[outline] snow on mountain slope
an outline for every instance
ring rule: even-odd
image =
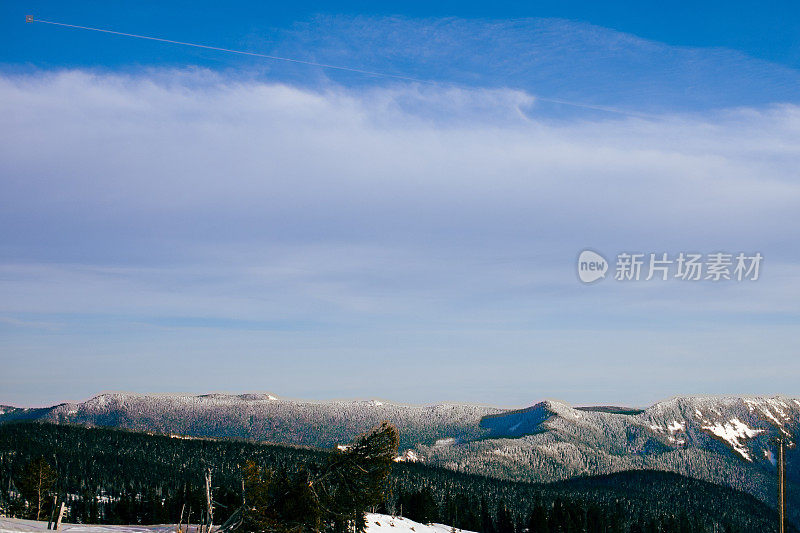
[[[800,424],[800,401],[786,398],[693,397],[689,398],[677,398],[657,404],[646,410],[640,417],[654,424],[665,426],[658,432],[667,438],[668,443],[674,445],[690,445],[695,444],[708,445],[707,439],[714,439],[734,452],[748,462],[757,462],[765,459],[765,454],[775,446],[769,441],[778,436],[785,437],[790,448],[794,448]]]
[[[582,441],[595,447],[607,448],[609,452],[618,454],[641,453],[647,450],[665,450],[699,446],[705,448],[715,448],[715,441],[725,446],[746,461],[755,462],[771,448],[770,439],[779,435],[785,436],[791,447],[800,426],[800,401],[782,398],[689,397],[660,402],[637,414],[621,414],[587,408],[575,409],[562,402],[546,401],[523,410],[509,411],[484,417],[479,424],[489,431],[488,438],[516,438],[550,432],[560,435],[564,439]]]
[[[546,401],[526,409],[496,414],[482,419],[481,425],[489,432],[484,438],[452,446],[418,446],[417,453],[426,463],[465,472],[500,477],[514,480],[544,482],[635,469],[652,469],[670,471],[743,490],[768,503],[775,501],[775,467],[773,438],[780,435],[787,438],[787,478],[796,495],[800,486],[800,456],[795,445],[800,428],[800,400],[780,398],[685,397],[658,403],[643,411],[630,410],[631,414],[620,414],[604,409],[575,409],[562,402]]]
[[[486,433],[477,425],[483,416],[500,412],[497,408],[449,404],[426,406],[411,406],[374,401],[307,402],[281,399],[271,394],[252,394],[238,395],[212,394],[199,396],[165,395],[103,394],[81,403],[58,405],[27,417],[51,422],[124,428],[134,430],[202,437],[231,437],[326,448],[349,442],[352,438],[387,420],[399,429],[402,449],[412,448],[421,443],[431,444],[440,439],[470,440]],[[0,415],[0,422],[14,419],[15,415]]]
[[[395,517],[387,515],[369,513],[367,517],[367,533],[473,533],[439,524],[421,524],[402,517]],[[151,526],[129,525],[97,525],[75,524],[62,524],[60,531],[72,533],[172,533],[176,531],[176,525],[155,525]],[[36,533],[47,530],[47,522],[4,518],[0,518],[0,533]],[[188,533],[196,533],[194,525]]]

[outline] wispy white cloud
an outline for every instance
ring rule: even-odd
[[[275,375],[287,379],[331,356],[356,358],[386,370],[393,359],[412,352],[414,364],[463,364],[464,382],[499,387],[486,372],[485,355],[541,373],[531,384],[568,379],[550,359],[562,347],[588,388],[599,349],[611,367],[624,367],[655,383],[630,394],[639,403],[645,395],[670,396],[678,372],[660,381],[642,354],[704,359],[704,370],[759,349],[786,357],[792,317],[800,316],[800,285],[796,284],[800,189],[796,174],[800,156],[800,108],[789,104],[698,112],[665,113],[651,119],[596,115],[565,120],[539,115],[536,98],[523,90],[391,85],[349,88],[330,84],[321,89],[229,78],[207,71],[158,71],[136,74],[65,71],[0,77],[0,220],[6,230],[0,240],[0,313],[5,331],[3,364],[12,380],[32,370],[13,354],[29,353],[35,362],[56,345],[74,356],[103,350],[110,361],[135,354],[153,361],[181,347],[214,367],[214,350],[225,350],[244,364],[262,353],[265,361],[281,356]],[[766,257],[763,279],[750,285],[578,286],[573,269],[577,252],[588,245],[603,251],[761,251]],[[40,338],[28,332],[26,322],[66,322],[55,337]],[[777,333],[771,338],[741,333],[754,322]],[[630,376],[623,372],[596,387],[620,387]],[[768,387],[770,375],[754,377],[749,389]],[[708,349],[713,338],[728,337],[720,350]],[[268,333],[294,325],[304,333]],[[113,364],[101,369],[113,381]],[[303,390],[278,391],[303,397]]]
[[[3,208],[7,213],[33,212],[49,218],[62,214],[83,231],[97,232],[98,217],[118,230],[121,223],[140,233],[182,234],[197,229],[251,238],[327,230],[352,236],[380,228],[382,234],[429,229],[450,235],[479,227],[494,238],[513,224],[515,234],[548,236],[538,229],[556,219],[562,229],[589,231],[585,238],[612,231],[632,235],[645,226],[648,238],[689,235],[700,225],[703,233],[718,239],[782,239],[787,220],[794,220],[800,187],[796,179],[800,114],[794,105],[732,110],[706,115],[666,115],[657,121],[626,118],[559,123],[537,118],[529,96],[517,91],[462,90],[429,88],[348,90],[338,87],[320,92],[264,83],[209,83],[202,72],[188,79],[178,72],[179,83],[156,83],[149,77],[64,72],[24,78],[3,78],[0,87],[7,126],[3,131]],[[426,109],[447,100],[447,112],[432,119]]]
[[[798,102],[796,88],[800,80],[800,73],[795,69],[753,58],[735,50],[669,45],[583,22],[562,19],[530,18],[511,20],[467,20],[455,18],[415,19],[401,17],[339,16],[320,16],[309,21],[298,23],[279,40],[276,51],[282,54],[336,64],[355,64],[371,70],[381,70],[440,81],[487,87],[512,87],[554,99],[642,112],[650,111],[715,109],[780,102]],[[286,69],[298,80],[308,80],[309,72]],[[287,72],[275,66],[275,76]],[[354,77],[336,77],[353,83]]]

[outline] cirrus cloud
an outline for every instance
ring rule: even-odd
[[[432,401],[436,378],[405,376],[395,385],[358,387],[373,372],[388,372],[403,357],[413,366],[452,372],[455,385],[441,393],[453,400],[465,385],[477,391],[460,399],[515,403],[525,397],[560,396],[575,401],[598,400],[636,378],[641,384],[617,399],[640,403],[679,392],[763,391],[779,375],[765,371],[742,379],[748,356],[760,349],[788,362],[793,317],[800,316],[797,281],[800,186],[795,173],[800,159],[800,108],[790,104],[642,117],[618,115],[557,119],[541,113],[537,97],[522,90],[407,84],[349,87],[329,83],[319,88],[228,77],[213,72],[160,70],[129,74],[66,70],[0,77],[0,221],[5,229],[0,244],[0,327],[6,331],[3,388],[18,398],[28,398],[20,383],[57,351],[95,364],[98,380],[76,380],[76,394],[87,396],[102,376],[109,388],[165,387],[167,382],[150,383],[145,372],[117,376],[131,356],[152,363],[172,353],[167,376],[180,375],[193,360],[203,362],[193,380],[210,390],[251,388],[257,384],[241,372],[226,374],[222,385],[204,376],[224,351],[239,365],[273,370],[268,380],[291,380],[284,393],[296,396],[347,395],[362,390],[418,401]],[[576,253],[588,245],[603,251],[762,251],[769,269],[757,284],[720,287],[705,285],[578,286],[573,270]],[[331,359],[348,359],[347,375],[302,377],[304,368],[329,364]],[[686,381],[691,390],[674,390],[690,360],[709,378]],[[681,363],[653,374],[651,359],[672,356]],[[600,359],[609,367],[608,376],[593,383]],[[493,365],[525,369],[511,379]],[[726,381],[715,374],[721,365],[733,365]],[[558,352],[571,368],[568,376],[553,358]],[[771,335],[742,332],[756,323]],[[47,333],[33,331],[38,322],[47,324]]]

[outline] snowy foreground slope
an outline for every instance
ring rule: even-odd
[[[775,436],[787,439],[787,476],[790,494],[800,494],[800,460],[796,444],[800,429],[800,400],[780,397],[678,397],[641,410],[605,408],[574,408],[562,402],[546,401],[521,410],[454,404],[411,406],[375,401],[307,402],[281,399],[269,394],[181,396],[175,395],[154,396],[106,393],[84,402],[39,409],[0,408],[0,423],[26,419],[201,437],[234,437],[328,448],[344,443],[386,419],[396,426],[400,434],[401,458],[460,471],[522,481],[546,482],[588,475],[643,469],[666,470],[743,490],[770,504],[775,502]]]
[[[473,533],[439,524],[426,525],[418,523],[405,518],[379,514],[367,514],[367,533]],[[145,526],[63,524],[59,531],[74,533],[173,533],[177,530],[175,525],[167,525]],[[36,533],[42,531],[47,531],[47,522],[25,520],[5,518],[0,518],[0,533]],[[189,533],[195,533],[194,526]]]

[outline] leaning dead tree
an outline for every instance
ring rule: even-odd
[[[230,516],[218,529],[216,533],[229,533],[236,530],[242,526],[245,510],[247,507],[247,495],[245,489],[245,481],[243,476],[241,483],[242,505],[233,512]]]
[[[206,502],[204,526],[201,529],[201,533],[210,533],[213,523],[213,510],[212,487],[211,482],[212,476],[210,467],[205,470],[205,496]]]
[[[61,501],[59,506],[58,498],[54,498],[53,508],[50,519],[48,523],[47,530],[59,530],[65,511],[65,502]]]

